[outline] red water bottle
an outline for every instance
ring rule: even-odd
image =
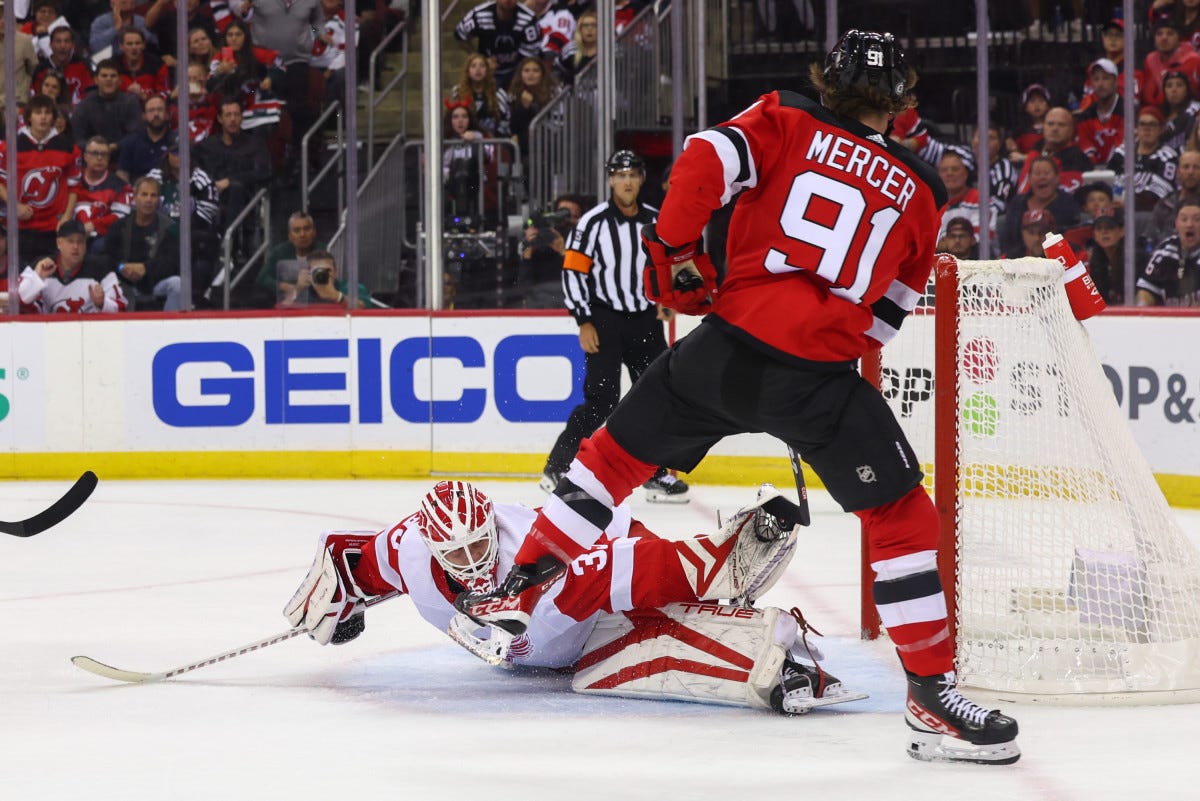
[[[1064,267],[1063,282],[1072,311],[1077,320],[1085,320],[1104,310],[1107,305],[1094,283],[1084,264],[1079,260],[1070,244],[1058,233],[1048,233],[1043,240],[1043,250],[1047,258],[1055,259]]]

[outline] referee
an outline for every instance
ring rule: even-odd
[[[641,248],[641,228],[657,219],[657,210],[637,200],[645,178],[644,161],[631,150],[618,150],[608,159],[607,168],[611,199],[585,212],[567,242],[563,262],[562,283],[566,306],[579,325],[579,342],[587,357],[583,402],[574,409],[548,457],[540,487],[550,493],[569,467],[582,440],[593,433],[605,421],[619,401],[622,363],[634,382],[666,347],[660,312],[642,291],[642,272],[647,260]],[[647,501],[683,503],[687,501],[687,484],[661,469],[645,485]]]

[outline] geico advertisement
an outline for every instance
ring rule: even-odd
[[[134,321],[127,326],[126,347],[130,446],[137,450],[163,447],[240,449],[361,448],[516,452],[545,450],[573,407],[582,400],[584,360],[573,320],[560,317],[450,317],[430,319],[416,316],[356,318],[254,318],[173,323]]]
[[[12,451],[36,451],[46,448],[46,418],[77,420],[81,411],[77,392],[47,393],[47,387],[78,387],[81,368],[81,358],[78,327],[72,326],[68,333],[73,339],[74,346],[65,359],[47,360],[44,326],[39,324],[0,324],[0,448]]]

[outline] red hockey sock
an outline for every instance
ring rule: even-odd
[[[923,487],[917,487],[897,501],[855,513],[862,519],[870,549],[870,561],[877,575],[873,590],[876,607],[906,669],[917,675],[932,675],[953,670],[953,650],[948,627],[945,600],[936,562],[939,524],[935,508]]]
[[[604,502],[611,500],[611,506],[617,506],[626,499],[633,489],[641,485],[657,471],[657,466],[640,461],[631,455],[614,440],[606,428],[602,428],[583,441],[575,459],[598,483],[598,487],[587,486],[581,481],[576,482],[583,489]],[[609,499],[601,497],[600,492],[607,494]]]

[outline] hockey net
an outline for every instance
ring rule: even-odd
[[[919,308],[879,358],[880,385],[921,458],[942,519],[940,563],[956,639],[956,665],[961,683],[1016,698],[1063,703],[1200,701],[1200,554],[1180,529],[1126,423],[1083,326],[1074,319],[1061,283],[1062,266],[1046,259],[960,262],[941,256],[935,268],[937,309]],[[869,632],[873,611],[864,604],[864,633]]]

